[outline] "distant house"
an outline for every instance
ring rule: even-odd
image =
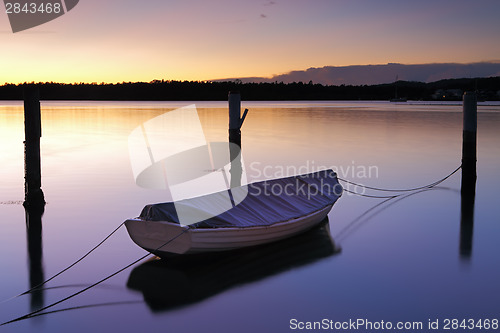
[[[438,89],[432,94],[432,98],[436,100],[458,100],[462,98],[463,92],[461,89]]]

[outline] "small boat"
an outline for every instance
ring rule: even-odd
[[[172,202],[153,204],[145,206],[139,217],[126,220],[125,225],[132,240],[142,248],[161,257],[167,257],[173,254],[190,254],[219,251],[224,251],[265,244],[287,238],[309,230],[325,219],[335,203],[342,194],[343,188],[338,182],[336,173],[332,170],[323,170],[313,173],[258,182],[203,196]],[[189,223],[185,222],[186,212],[189,212]],[[233,204],[228,207],[227,198]]]
[[[400,98],[396,98],[390,99],[390,102],[407,102],[407,98],[401,97]]]
[[[395,103],[403,102],[407,102],[407,98],[405,97],[398,97],[398,93],[397,89],[398,85],[398,77],[396,74],[396,79],[394,83],[395,89],[395,97],[391,99],[390,98],[390,102],[397,102]]]

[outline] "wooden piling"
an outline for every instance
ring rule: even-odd
[[[460,256],[464,259],[470,259],[472,252],[472,246],[474,223],[474,210],[477,173],[476,169],[477,157],[477,98],[475,92],[466,92],[463,97],[463,135],[462,158],[462,173],[461,196],[461,214],[460,237]]]
[[[41,187],[40,145],[41,131],[41,121],[40,100],[39,89],[35,86],[28,86],[24,88],[24,107],[25,129],[25,199],[24,206],[39,206],[45,204],[44,197]]]
[[[231,91],[228,96],[229,112],[229,142],[237,145],[241,148],[241,132],[240,128],[241,118],[241,97],[240,93],[235,91]]]
[[[477,148],[477,98],[475,93],[471,92],[466,92],[463,97],[463,135],[462,158],[462,192],[473,188],[475,189],[476,176]]]
[[[241,186],[242,169],[241,156],[241,107],[241,96],[239,92],[231,91],[228,96],[229,112],[229,145],[231,165],[230,172],[231,177],[230,186],[232,188]]]

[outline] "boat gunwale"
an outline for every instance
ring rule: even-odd
[[[204,227],[200,228],[192,227],[189,225],[183,225],[175,222],[167,221],[153,221],[142,219],[139,217],[127,219],[126,221],[141,222],[157,223],[167,225],[178,227],[180,229],[191,229],[187,232],[203,233],[204,232],[212,232],[216,230],[223,231],[237,231],[254,229],[268,229],[274,227],[284,226],[289,224],[293,224],[301,221],[306,218],[316,214],[321,211],[327,209],[331,210],[334,204],[330,204],[310,212],[309,214],[283,221],[276,222],[272,224],[266,225],[244,226],[230,226]]]

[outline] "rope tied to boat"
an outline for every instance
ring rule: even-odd
[[[387,199],[394,198],[407,194],[402,192],[412,192],[425,189],[429,189],[434,187],[440,184],[446,180],[459,171],[462,167],[462,165],[456,168],[456,169],[446,176],[432,183],[422,186],[412,188],[404,189],[395,189],[379,188],[365,185],[357,183],[341,178],[337,177],[337,179],[348,184],[352,185],[366,189],[377,191],[386,192],[395,192],[400,194],[390,195],[371,195],[350,190],[343,188],[348,193],[365,197],[372,198]]]
[[[154,250],[150,251],[145,255],[137,259],[131,263],[100,280],[62,299],[51,304],[9,321],[0,324],[2,326],[36,316],[44,314],[44,311],[54,306],[64,302],[106,281],[154,253],[170,243],[194,227],[190,225],[185,228],[178,234],[164,243]],[[389,200],[399,197],[413,195],[407,192],[414,192],[427,190],[435,187],[449,178],[461,169],[462,164],[452,172],[446,176],[432,183],[423,186],[406,189],[390,189],[373,187],[360,184],[341,178],[337,177],[337,179],[346,183],[352,185],[366,189],[385,192],[399,192],[399,194],[389,195],[385,196],[371,195],[345,189],[343,191],[356,195],[371,198],[389,199],[381,203],[382,204]],[[87,257],[105,242],[123,226],[126,222],[123,222],[118,226],[100,242],[76,261],[46,280],[34,287],[0,303],[3,303],[13,299],[33,292],[40,289],[44,285],[62,274],[73,267]]]
[[[35,315],[39,315],[44,313],[42,312],[50,308],[66,301],[76,296],[81,294],[90,289],[104,282],[113,277],[137,263],[143,260],[155,252],[159,250],[185,233],[191,229],[188,227],[175,236],[164,243],[152,251],[149,252],[145,255],[137,259],[131,263],[100,280],[60,300],[50,304],[37,310],[31,312],[25,315],[18,317],[14,319],[0,324],[2,326],[33,317]],[[107,237],[93,249],[84,256],[78,261],[80,261],[89,254],[96,248],[101,244],[125,223],[123,222]],[[56,276],[62,274],[62,272],[68,269],[78,263],[76,262],[66,269],[56,274]],[[56,277],[54,276],[48,280],[50,280]],[[28,293],[28,291],[20,295]],[[47,282],[45,282],[40,285],[42,285]]]

